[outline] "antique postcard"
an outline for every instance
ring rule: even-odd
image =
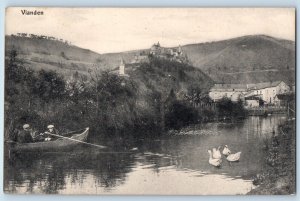
[[[5,76],[4,169],[4,192],[10,194],[54,194],[163,195],[287,195],[295,194],[296,179],[295,102],[295,8],[66,8],[44,7],[10,7],[6,9],[5,30]]]

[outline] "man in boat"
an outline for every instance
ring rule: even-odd
[[[45,140],[46,141],[53,141],[59,138],[60,137],[58,137],[54,135],[59,135],[59,134],[58,130],[53,126],[55,125],[48,125],[47,127],[47,131],[44,132]]]
[[[31,134],[32,130],[29,124],[24,124],[23,126],[23,130],[20,131],[17,136],[17,142],[20,143],[32,143],[33,141],[32,135]]]

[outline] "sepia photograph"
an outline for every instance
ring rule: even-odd
[[[7,194],[119,195],[296,195],[296,98],[295,93],[296,73],[296,8],[135,8],[7,7],[5,15],[5,62],[4,111],[4,160],[3,191]]]

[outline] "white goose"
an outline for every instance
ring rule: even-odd
[[[221,159],[222,156],[220,150],[221,147],[219,145],[218,149],[214,148],[213,147],[212,156],[214,159]]]
[[[221,159],[215,159],[212,157],[212,153],[211,150],[208,150],[209,156],[209,164],[214,165],[212,166],[219,167],[221,165],[222,161]]]
[[[231,154],[231,152],[228,147],[229,146],[225,145],[223,151],[222,150],[223,155],[227,156]]]
[[[236,152],[238,153],[228,155],[227,158],[228,161],[233,162],[238,161],[240,158],[241,152]]]

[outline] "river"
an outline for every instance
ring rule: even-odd
[[[245,194],[255,187],[252,183],[252,178],[266,166],[264,159],[265,155],[263,148],[265,139],[271,136],[273,131],[278,134],[277,126],[287,121],[284,115],[275,115],[274,116],[262,117],[253,116],[239,122],[209,123],[199,126],[195,129],[182,135],[174,135],[154,140],[141,140],[134,146],[132,151],[104,152],[88,146],[72,152],[52,153],[34,153],[15,156],[12,160],[5,160],[4,191],[8,193],[22,193],[75,194],[140,194],[144,195],[157,194],[205,195],[210,194],[218,195],[233,194]],[[242,151],[240,162],[231,163],[227,162],[225,156],[220,168],[213,167],[208,162],[209,156],[207,150],[223,145],[228,145],[232,152]]]

